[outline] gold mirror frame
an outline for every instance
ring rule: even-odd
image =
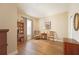
[[[75,13],[74,18],[74,22],[73,23],[75,32],[76,31],[78,31],[79,27],[79,14],[77,13]]]

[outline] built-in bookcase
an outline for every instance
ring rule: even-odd
[[[17,32],[17,36],[19,37],[17,37],[19,41],[23,41],[24,39],[24,23],[22,19],[21,21],[17,21],[17,29],[18,27]]]

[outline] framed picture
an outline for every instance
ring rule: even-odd
[[[47,21],[46,23],[45,21],[45,28],[47,29],[51,29],[51,21]]]
[[[76,31],[78,31],[79,29],[79,14],[77,13],[75,13],[74,18],[73,24],[75,32]]]

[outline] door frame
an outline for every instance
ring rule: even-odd
[[[31,27],[32,25],[31,34],[31,40],[33,36],[33,20],[30,18],[29,18],[22,16],[24,20],[24,38],[27,40],[27,29],[25,27],[27,27],[27,19],[32,21]]]

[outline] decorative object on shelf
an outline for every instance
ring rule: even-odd
[[[75,13],[73,22],[74,30],[77,31],[79,30],[79,14],[77,13]]]

